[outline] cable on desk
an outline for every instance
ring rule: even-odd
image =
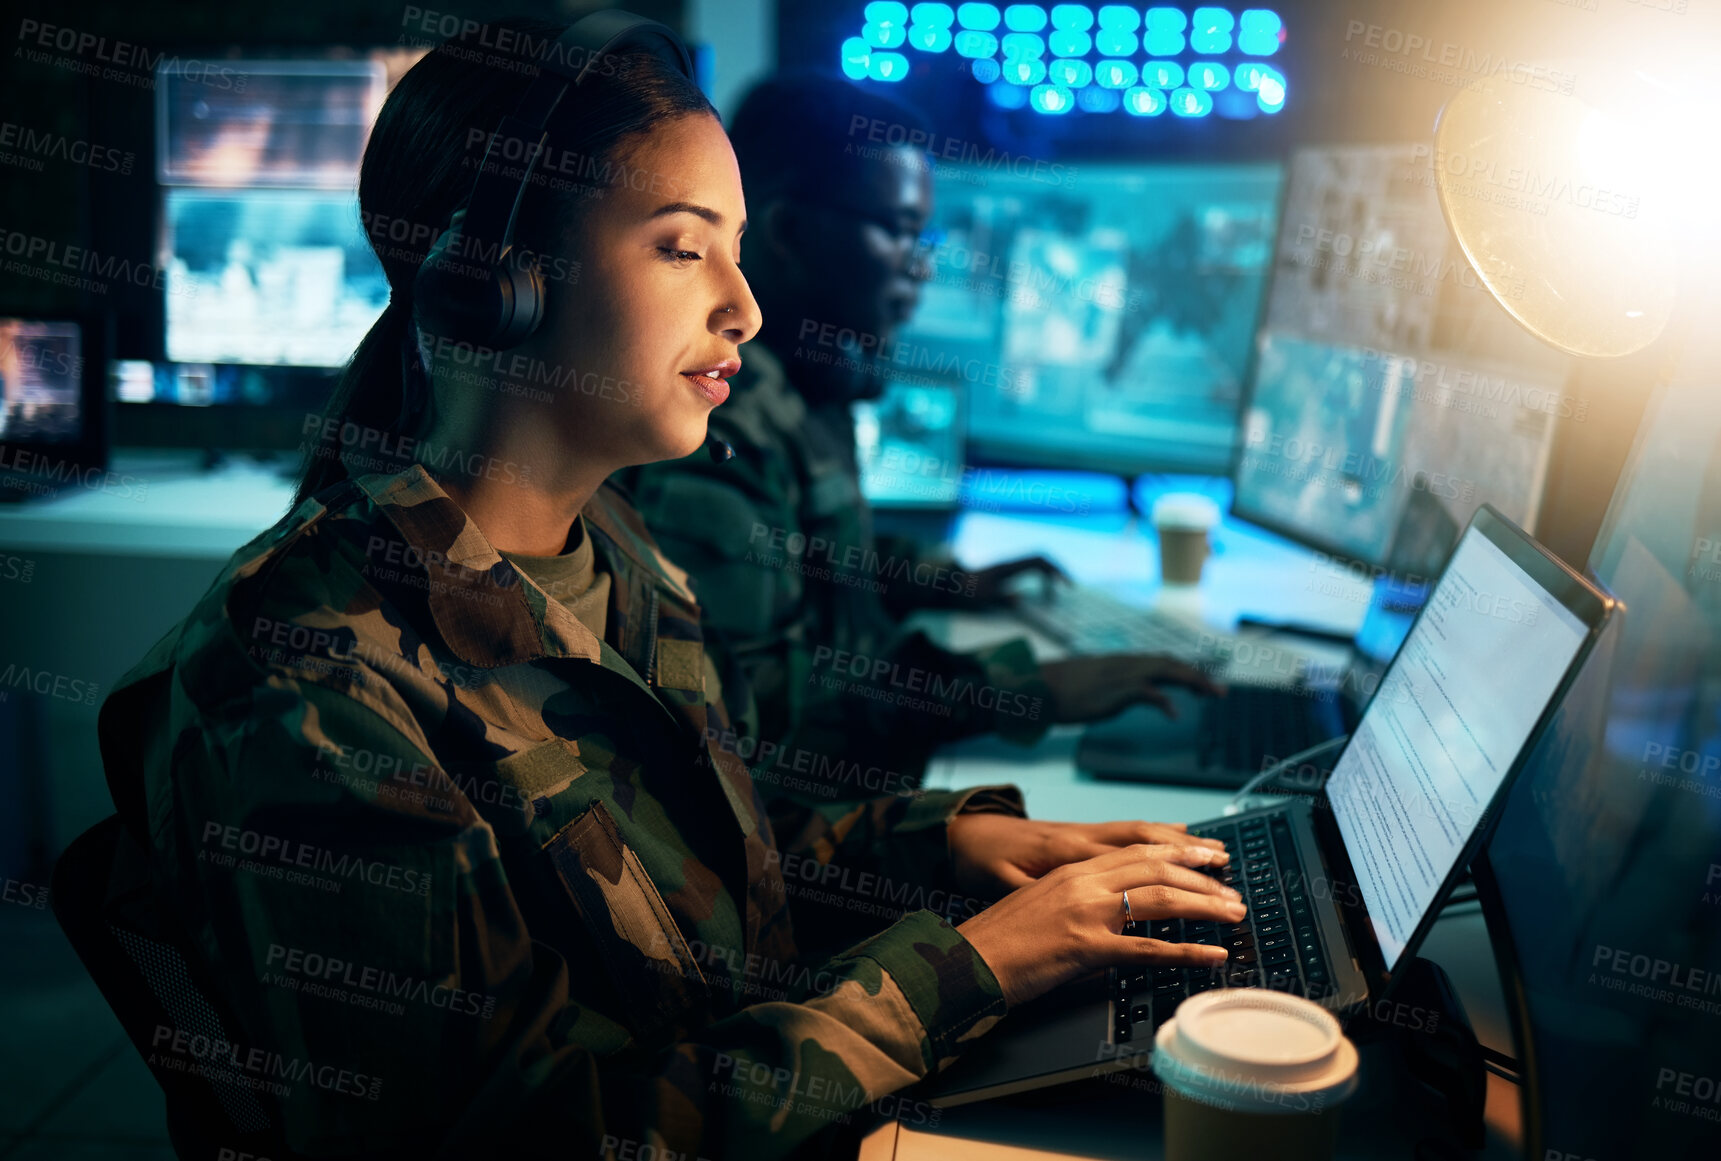
[[[1243,804],[1244,799],[1283,770],[1344,744],[1351,736],[1347,733],[1322,742],[1283,759],[1254,776],[1238,790],[1226,804],[1222,811],[1225,816],[1235,815],[1247,809]]]

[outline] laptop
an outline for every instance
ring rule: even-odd
[[[1619,602],[1560,562],[1490,505],[1475,514],[1320,792],[1189,827],[1196,836],[1222,838],[1232,858],[1215,874],[1243,893],[1249,913],[1236,925],[1170,920],[1136,923],[1126,934],[1228,947],[1231,959],[1214,968],[1110,969],[1022,1006],[926,1086],[931,1104],[951,1105],[1033,1089],[1131,1066],[1151,1047],[1154,1032],[1187,996],[1219,987],[1271,987],[1306,996],[1344,1018],[1388,997],[1397,972],[1414,957],[1454,886],[1497,822],[1508,788]]]
[[[1238,789],[1272,763],[1354,732],[1426,595],[1426,586],[1390,582],[1377,589],[1363,624],[1337,663],[1317,661],[1283,642],[1305,631],[1244,637],[1203,635],[1198,650],[1169,653],[1228,683],[1228,697],[1214,699],[1176,685],[1161,687],[1177,712],[1173,718],[1156,706],[1139,705],[1085,730],[1077,746],[1076,767],[1098,778]]]

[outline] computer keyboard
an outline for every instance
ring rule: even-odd
[[[1232,860],[1213,875],[1242,893],[1248,912],[1239,924],[1178,920],[1144,921],[1125,926],[1125,933],[1175,942],[1192,942],[1228,948],[1230,959],[1213,967],[1113,968],[1111,975],[1115,1041],[1151,1041],[1154,1032],[1187,996],[1222,987],[1268,987],[1316,999],[1330,995],[1335,984],[1321,944],[1288,817],[1268,815],[1236,823],[1219,823],[1191,829],[1193,835],[1223,840]]]
[[[1260,769],[1264,755],[1285,756],[1296,754],[1332,736],[1318,721],[1309,699],[1319,696],[1316,691],[1279,687],[1232,684],[1226,698],[1202,701],[1196,736],[1196,750],[1201,766],[1240,770]]]
[[[1213,656],[1219,638],[1195,623],[1163,612],[1132,605],[1098,589],[1079,585],[1055,584],[1049,597],[1023,597],[1017,606],[1017,615],[1076,654],[1131,652],[1164,654],[1192,664]]]

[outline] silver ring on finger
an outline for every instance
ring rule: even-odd
[[[1127,890],[1122,892],[1122,902],[1124,914],[1124,921],[1126,926],[1134,923],[1131,906]]]

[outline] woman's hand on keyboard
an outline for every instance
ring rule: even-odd
[[[1162,655],[1115,654],[1075,657],[1041,663],[1040,674],[1051,689],[1051,720],[1062,723],[1081,723],[1105,719],[1140,701],[1157,706],[1172,717],[1177,716],[1171,701],[1159,687],[1164,684],[1181,685],[1210,696],[1224,696],[1225,688],[1195,667]]]
[[[995,973],[1008,1005],[1015,1006],[1089,972],[1114,965],[1212,965],[1226,960],[1225,948],[1189,943],[1174,943],[1124,934],[1123,892],[1129,891],[1132,917],[1139,922],[1177,917],[1236,924],[1246,913],[1239,893],[1197,870],[1215,862],[1210,846],[1190,845],[1132,845],[1077,863],[1067,863],[1016,891],[957,927]]]
[[[1028,884],[1061,866],[1090,859],[1132,844],[1160,844],[1172,846],[1201,846],[1215,852],[1210,866],[1222,866],[1230,860],[1221,841],[1190,836],[1184,825],[1130,820],[1102,823],[1049,822],[995,813],[960,814],[948,824],[948,841],[957,884],[964,892],[991,900]]]

